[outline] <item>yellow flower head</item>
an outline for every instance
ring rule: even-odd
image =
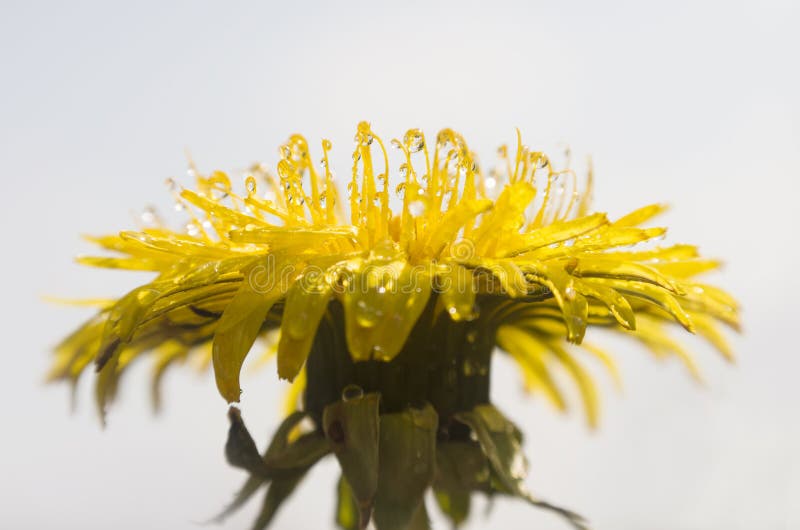
[[[93,240],[115,256],[80,258],[89,265],[156,272],[155,280],[102,307],[99,313],[60,345],[51,377],[75,382],[93,359],[98,369],[96,392],[101,411],[113,395],[120,376],[136,357],[150,353],[156,357],[154,390],[167,366],[195,355],[202,365],[210,356],[219,392],[229,403],[240,400],[240,368],[259,336],[276,336],[278,376],[294,381],[291,410],[302,400],[301,410],[288,416],[264,456],[258,454],[237,410],[232,408],[228,453],[231,463],[248,470],[252,477],[233,505],[238,507],[262,482],[270,485],[259,525],[266,526],[282,500],[316,460],[333,451],[343,468],[337,519],[342,528],[364,528],[371,516],[379,529],[426,528],[423,494],[432,485],[441,508],[457,525],[467,517],[471,492],[513,494],[566,515],[577,527],[583,524],[579,516],[534,499],[524,488],[525,467],[519,430],[489,403],[489,372],[496,345],[518,364],[528,390],[540,392],[562,411],[567,406],[552,372],[563,368],[576,382],[591,426],[597,419],[595,387],[578,356],[595,355],[614,372],[609,355],[583,340],[588,326],[603,327],[629,334],[657,354],[677,354],[696,376],[691,358],[665,330],[674,323],[705,336],[728,358],[731,354],[717,323],[738,327],[737,303],[722,290],[697,282],[693,277],[719,266],[687,245],[632,247],[662,237],[666,229],[640,227],[665,208],[661,205],[646,206],[616,220],[590,210],[592,174],[581,180],[571,169],[555,169],[546,155],[519,145],[512,157],[501,147],[499,170],[485,177],[463,138],[449,128],[439,132],[433,145],[415,128],[390,144],[400,151],[403,163],[392,171],[384,142],[363,122],[357,128],[352,175],[341,197],[328,164],[330,142],[323,139],[321,168],[316,166],[305,138],[294,134],[282,148],[276,177],[255,165],[245,179],[244,194],[236,193],[226,173],[197,176],[196,189],[174,190],[178,207],[189,215],[185,232],[158,225]],[[311,428],[297,430],[305,415],[313,419]]]

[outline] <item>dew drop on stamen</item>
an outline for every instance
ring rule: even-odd
[[[419,200],[414,200],[409,205],[409,212],[414,216],[418,216],[422,215],[425,211],[425,205],[423,201]]]
[[[156,224],[157,219],[157,215],[155,209],[151,206],[147,206],[140,215],[140,219],[142,223],[148,226],[152,226],[152,225]]]
[[[245,181],[246,191],[247,189],[248,194],[252,194],[256,193],[256,179],[252,176],[248,176]]]
[[[170,178],[165,179],[165,184],[167,187],[169,191],[173,191],[173,192],[177,190],[178,186],[175,180],[176,179]]]

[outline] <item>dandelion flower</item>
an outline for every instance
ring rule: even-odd
[[[615,373],[612,357],[583,338],[589,328],[606,328],[632,337],[660,357],[677,355],[697,377],[692,358],[667,331],[673,324],[706,337],[727,359],[732,356],[719,325],[738,326],[737,304],[725,291],[696,281],[696,276],[719,266],[687,245],[657,246],[666,229],[642,226],[665,208],[651,204],[615,220],[591,210],[592,173],[581,179],[568,167],[556,170],[547,155],[525,148],[518,137],[515,154],[501,147],[498,169],[485,176],[463,138],[449,128],[439,132],[432,147],[417,128],[390,142],[403,162],[392,170],[384,142],[363,122],[357,128],[351,178],[341,196],[328,162],[331,143],[323,139],[319,165],[302,135],[293,135],[281,148],[276,177],[257,164],[246,175],[243,193],[237,193],[225,173],[198,174],[195,189],[173,187],[177,207],[189,220],[184,230],[168,229],[149,211],[145,228],[93,239],[108,255],[79,258],[85,265],[153,272],[156,278],[116,300],[101,303],[97,314],[58,346],[51,379],[75,382],[92,363],[97,369],[95,398],[102,415],[124,371],[140,355],[154,357],[153,398],[158,404],[160,380],[168,367],[187,360],[202,367],[211,363],[219,392],[229,404],[240,401],[240,372],[258,337],[268,338],[264,357],[276,356],[278,377],[292,382],[286,417],[262,455],[248,432],[237,407],[232,406],[226,454],[231,465],[245,469],[250,477],[221,518],[243,504],[264,485],[266,493],[255,528],[266,528],[281,504],[316,462],[333,453],[341,468],[335,519],[342,529],[363,529],[372,521],[378,530],[428,529],[425,495],[430,488],[440,509],[458,526],[468,518],[472,494],[511,495],[560,514],[581,529],[586,523],[579,515],[541,500],[525,488],[527,464],[521,452],[522,433],[490,400],[490,373],[493,352],[508,355],[517,365],[525,387],[566,411],[561,371],[574,381],[590,426],[598,421],[597,391],[583,361],[592,356]]]

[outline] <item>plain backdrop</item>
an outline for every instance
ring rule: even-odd
[[[493,377],[495,401],[527,431],[526,449],[532,464],[529,486],[539,495],[581,511],[597,529],[787,529],[800,527],[800,429],[798,422],[798,213],[800,146],[799,4],[795,1],[634,2],[330,2],[14,2],[0,1],[0,172],[2,180],[2,284],[0,362],[0,527],[11,529],[194,529],[228,501],[244,477],[223,462],[227,408],[208,375],[177,371],[168,376],[165,411],[154,418],[147,397],[147,362],[132,371],[103,431],[91,405],[90,373],[79,390],[77,411],[70,413],[67,387],[42,385],[52,346],[92,311],[47,304],[42,296],[86,297],[120,295],[148,276],[78,267],[71,257],[92,250],[79,236],[130,228],[143,206],[171,209],[165,178],[186,179],[186,148],[202,169],[240,169],[255,161],[277,162],[277,148],[292,132],[303,132],[316,149],[322,136],[332,139],[340,173],[346,174],[356,123],[365,118],[388,140],[413,127],[458,129],[487,164],[519,126],[528,144],[593,156],[597,175],[595,206],[613,216],[657,200],[674,206],[662,220],[671,227],[668,241],[694,243],[728,265],[711,279],[741,299],[746,333],[733,339],[740,361],[727,366],[711,349],[689,337],[706,378],[705,388],[692,383],[678,362],[655,363],[647,353],[624,343],[615,348],[626,386],[620,395],[598,370],[604,403],[601,428],[590,434],[578,412],[559,417],[539,399],[524,398],[515,372],[499,361]],[[330,459],[313,471],[280,513],[275,529],[331,528],[336,464]],[[253,433],[263,443],[276,424],[284,386],[270,368],[245,376],[244,412]],[[562,521],[519,503],[499,500],[485,520],[485,503],[477,502],[470,528],[564,529]],[[259,503],[253,502],[223,528],[247,528]],[[434,508],[435,529],[449,527]]]

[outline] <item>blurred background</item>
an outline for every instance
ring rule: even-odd
[[[456,128],[489,165],[499,144],[514,142],[514,127],[521,127],[526,144],[558,152],[569,144],[578,161],[592,154],[597,176],[595,207],[616,216],[649,202],[666,201],[674,207],[661,221],[671,227],[668,241],[698,244],[706,255],[724,258],[728,266],[709,280],[731,290],[744,304],[745,335],[733,338],[739,361],[728,366],[710,348],[689,338],[707,382],[704,388],[692,382],[678,362],[655,363],[646,352],[627,344],[615,349],[626,386],[622,395],[598,372],[604,403],[601,429],[590,434],[579,412],[560,417],[539,399],[523,399],[517,375],[502,361],[494,371],[494,400],[527,432],[526,449],[532,464],[529,486],[541,496],[580,511],[599,529],[784,529],[800,527],[800,442],[796,304],[800,258],[797,243],[800,152],[800,76],[798,69],[800,6],[796,1],[634,2],[404,3],[16,2],[0,1],[0,156],[3,186],[2,315],[0,527],[83,529],[196,528],[229,500],[244,476],[225,464],[226,408],[210,377],[179,370],[168,374],[165,410],[154,418],[148,399],[148,363],[139,365],[125,382],[106,429],[100,429],[91,400],[90,373],[79,388],[77,409],[71,414],[68,387],[43,385],[52,347],[92,312],[44,303],[43,296],[82,297],[120,295],[148,276],[80,268],[70,258],[92,250],[79,236],[128,229],[147,204],[169,213],[172,203],[163,181],[170,176],[186,183],[186,148],[202,170],[244,168],[253,161],[277,162],[277,148],[292,132],[302,132],[315,147],[323,136],[332,139],[340,174],[346,174],[356,123],[365,118],[384,139],[402,135],[407,128]],[[331,458],[314,470],[279,515],[275,529],[331,528],[337,463]],[[243,408],[253,435],[265,441],[278,420],[283,385],[270,368],[245,376]],[[516,502],[497,500],[489,520],[479,502],[469,528],[566,529],[561,520]],[[223,528],[248,527],[260,503],[254,501]],[[436,528],[448,528],[432,506]]]

